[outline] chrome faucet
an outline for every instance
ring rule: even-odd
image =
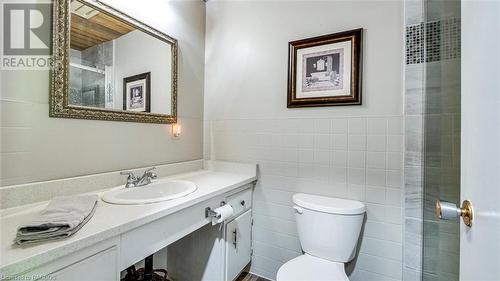
[[[137,177],[130,171],[123,171],[119,173],[122,175],[127,175],[127,182],[125,186],[126,188],[137,187],[146,185],[150,184],[152,179],[156,179],[157,175],[153,172],[152,171],[157,168],[155,167],[151,167],[153,168],[146,169],[142,176],[141,177]]]

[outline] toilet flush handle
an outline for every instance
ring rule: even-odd
[[[293,207],[298,214],[302,214],[303,213],[303,209],[302,208],[297,206],[293,206]]]

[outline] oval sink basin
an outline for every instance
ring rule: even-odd
[[[103,201],[114,204],[121,204],[125,205],[142,204],[152,203],[170,200],[182,197],[192,193],[197,190],[197,186],[192,182],[184,180],[173,180],[165,181],[159,180],[144,186],[127,188],[123,188],[112,190],[103,194],[102,199]]]

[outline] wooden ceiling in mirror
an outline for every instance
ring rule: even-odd
[[[81,51],[93,46],[110,41],[130,32],[136,29],[134,27],[124,22],[98,11],[77,1],[71,1],[71,33],[70,48]]]

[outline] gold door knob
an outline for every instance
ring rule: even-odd
[[[462,217],[464,224],[470,227],[472,226],[473,216],[473,208],[472,203],[468,200],[464,200],[461,208],[457,208],[455,204],[438,200],[436,202],[436,209],[435,207],[436,216],[441,219],[448,220],[454,219],[460,216]]]

